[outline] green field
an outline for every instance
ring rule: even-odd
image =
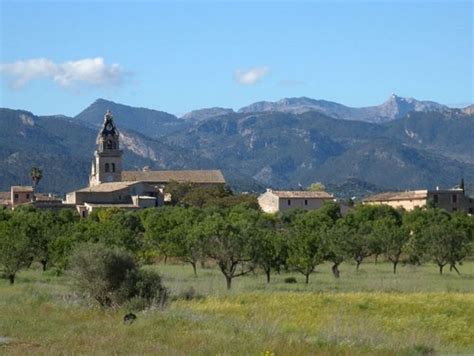
[[[218,355],[233,354],[237,355],[368,354],[425,354],[430,352],[443,353],[474,353],[474,261],[460,266],[461,276],[449,271],[440,277],[434,264],[418,267],[401,267],[397,276],[391,273],[391,265],[383,263],[364,263],[358,273],[352,264],[342,265],[339,281],[332,276],[329,265],[323,265],[311,277],[309,285],[304,284],[304,277],[295,273],[275,274],[270,284],[266,284],[264,275],[256,274],[235,279],[231,291],[227,291],[224,279],[218,270],[210,268],[198,269],[198,277],[194,277],[190,266],[175,264],[151,266],[161,273],[172,297],[165,310],[151,310],[137,313],[138,320],[130,325],[123,325],[122,316],[129,311],[126,307],[119,310],[103,310],[75,293],[66,274],[57,278],[52,272],[43,272],[34,268],[20,273],[16,284],[10,287],[4,279],[0,284],[0,354],[64,354],[83,353],[106,354],[155,354],[176,355],[195,354]],[[184,298],[191,287],[196,291],[191,301]],[[289,275],[297,278],[297,284],[283,283]]]

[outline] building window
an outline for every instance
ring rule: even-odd
[[[17,195],[19,194],[14,194],[14,200],[17,201],[19,196]]]
[[[105,172],[109,172],[110,171],[109,164],[110,163],[106,163],[105,166]]]
[[[291,204],[291,200],[289,198],[287,202],[288,206],[292,205]]]
[[[457,196],[458,195],[454,194],[452,196],[452,203],[457,203]]]
[[[453,212],[456,212],[457,210],[456,206],[455,208],[454,206],[452,209]]]
[[[110,164],[112,165],[112,172],[115,172],[115,163]]]
[[[436,193],[433,197],[433,200],[436,205],[438,202],[438,196]]]
[[[106,143],[106,148],[109,149],[113,149],[113,144],[111,140],[108,140]]]
[[[469,214],[473,214],[474,212],[474,208],[469,208]]]
[[[26,194],[26,199],[30,199],[30,194]]]
[[[304,202],[305,206],[309,205],[308,204],[308,200],[306,198]]]

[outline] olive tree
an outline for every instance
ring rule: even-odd
[[[253,260],[251,242],[251,232],[256,221],[258,212],[254,210],[239,205],[230,209],[211,209],[207,211],[207,216],[198,224],[197,228],[205,239],[205,252],[206,256],[214,260],[218,266],[225,278],[227,288],[230,289],[234,278],[245,275],[253,271],[255,267]]]
[[[0,221],[0,265],[2,268],[4,276],[9,280],[10,284],[14,284],[16,275],[18,271],[29,266],[34,255],[34,251],[27,236],[22,231],[18,229],[9,221]]]
[[[309,277],[314,271],[317,265],[321,264],[324,260],[326,256],[326,241],[327,231],[333,226],[335,222],[340,216],[339,207],[335,204],[326,204],[323,208],[305,213],[296,215],[291,226],[288,242],[289,251],[288,262],[291,267],[305,276],[305,282],[309,284]]]

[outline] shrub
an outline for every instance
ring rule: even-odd
[[[134,298],[142,298],[144,306],[150,306],[155,303],[162,307],[166,301],[167,295],[167,291],[162,285],[160,276],[153,272],[140,270],[138,265],[131,254],[122,250],[107,248],[100,244],[83,244],[76,249],[71,259],[71,268],[75,283],[79,291],[90,296],[94,299],[103,307],[118,306]]]
[[[286,277],[284,280],[285,283],[292,284],[297,283],[297,279],[294,277]]]
[[[164,306],[168,298],[168,291],[162,284],[161,278],[156,272],[145,270],[133,270],[128,272],[118,294],[120,300],[128,300],[140,298],[145,307],[150,307],[154,305],[161,307]]]

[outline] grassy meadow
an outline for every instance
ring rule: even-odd
[[[0,354],[84,354],[245,355],[335,355],[379,354],[384,355],[446,353],[474,354],[474,262],[466,262],[460,269],[462,275],[447,271],[440,277],[434,264],[418,267],[401,267],[396,275],[391,274],[391,264],[364,263],[358,273],[352,264],[343,264],[339,281],[332,276],[329,265],[320,266],[317,273],[311,276],[309,285],[304,284],[304,277],[295,273],[273,274],[271,283],[267,284],[263,274],[248,275],[234,279],[232,289],[227,292],[224,279],[218,269],[201,267],[196,278],[190,266],[170,263],[146,267],[158,270],[171,294],[170,302],[164,310],[149,310],[137,313],[138,320],[130,325],[123,325],[122,318],[131,308],[125,307],[119,310],[104,310],[76,294],[67,275],[56,277],[52,271],[42,272],[37,267],[21,272],[15,285],[11,286],[4,280],[0,280]],[[298,283],[290,284],[284,282],[285,277],[296,277]]]

